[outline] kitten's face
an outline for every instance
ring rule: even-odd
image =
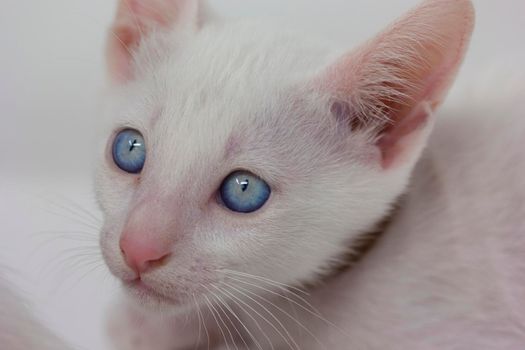
[[[234,34],[249,28],[234,25],[208,29],[175,47],[163,63],[153,68],[146,78],[127,87],[114,107],[115,118],[124,120],[115,124],[98,177],[100,201],[107,220],[102,235],[102,248],[113,273],[126,280],[135,278],[120,252],[119,241],[126,230],[140,230],[142,235],[170,247],[171,255],[165,262],[141,275],[143,282],[167,297],[178,300],[194,293],[198,294],[225,279],[225,270],[241,271],[291,284],[309,280],[351,246],[352,239],[375,223],[385,211],[386,205],[400,189],[388,189],[380,170],[377,149],[356,134],[352,137],[330,112],[329,105],[315,99],[314,92],[305,92],[304,86],[318,57],[306,58],[286,42],[273,41],[273,51],[254,38],[245,38]],[[226,207],[219,190],[224,179],[235,170],[246,170],[260,177],[271,188],[271,195],[261,208],[251,213],[236,212]],[[141,174],[126,173],[115,165],[111,152],[116,132],[125,128],[133,128],[142,132],[146,147],[146,161]]]
[[[247,279],[249,274],[292,285],[312,281],[338,264],[358,236],[369,230],[387,214],[389,206],[403,190],[420,148],[405,157],[401,165],[384,166],[384,152],[368,128],[355,124],[350,126],[347,119],[357,107],[334,99],[318,88],[318,74],[328,62],[327,56],[316,49],[307,49],[292,38],[269,33],[268,28],[239,23],[207,25],[197,31],[174,33],[160,37],[141,48],[134,59],[140,66],[131,80],[115,89],[109,110],[112,124],[107,136],[107,146],[97,174],[97,196],[106,218],[101,235],[101,244],[105,259],[112,272],[124,281],[126,288],[143,300],[182,306],[210,292],[226,297],[241,280],[257,284],[257,279]],[[119,132],[128,128],[135,129],[143,136],[146,154],[143,169],[135,174],[118,168],[112,153],[115,139]],[[260,207],[243,213],[230,206],[220,189],[226,178],[237,170],[254,174],[249,184]],[[258,199],[257,178],[272,191],[266,201]]]

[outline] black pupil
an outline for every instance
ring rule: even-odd
[[[248,179],[244,179],[244,180],[240,182],[241,188],[241,189],[244,193],[248,187],[249,183],[249,180]]]

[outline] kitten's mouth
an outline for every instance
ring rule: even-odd
[[[159,292],[152,287],[147,284],[140,278],[136,278],[135,280],[123,282],[128,291],[140,300],[144,301],[149,300],[153,300],[161,303],[176,304],[179,302],[175,299],[167,296]]]

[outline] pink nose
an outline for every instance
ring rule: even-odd
[[[142,238],[137,235],[129,235],[123,234],[120,241],[120,247],[125,259],[127,265],[139,274],[143,273],[149,269],[161,265],[170,255],[169,247],[156,240],[152,237],[146,237]]]

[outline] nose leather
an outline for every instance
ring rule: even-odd
[[[176,224],[175,216],[168,203],[157,198],[149,200],[141,200],[138,205],[129,212],[127,220],[122,231],[119,244],[126,264],[140,275],[150,269],[160,265],[169,256],[175,240],[175,234],[180,231]]]
[[[160,263],[168,257],[170,253],[169,247],[156,240],[150,236],[142,237],[136,234],[130,234],[124,233],[120,241],[120,247],[127,265],[139,274],[146,272],[152,266]]]

